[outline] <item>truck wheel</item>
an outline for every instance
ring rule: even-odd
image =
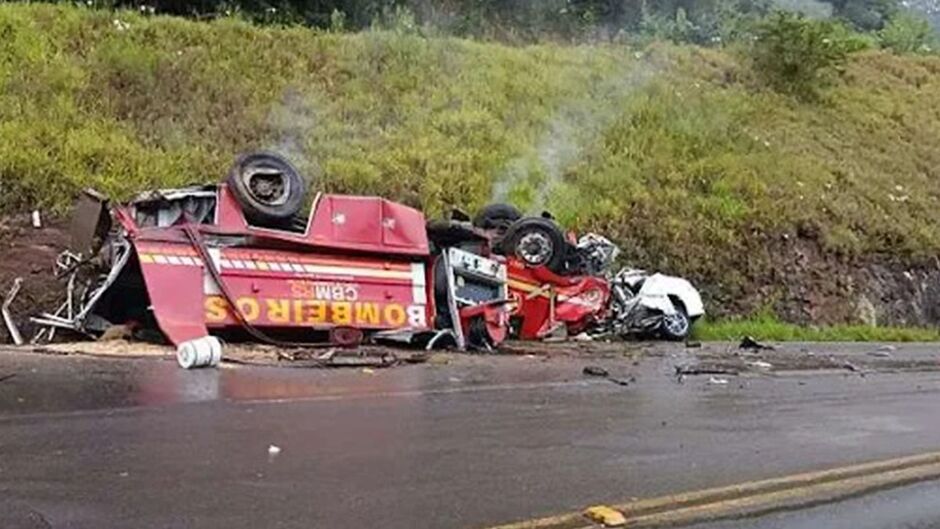
[[[261,226],[278,226],[289,224],[294,216],[298,214],[303,207],[306,194],[306,183],[295,167],[279,155],[267,152],[257,152],[244,155],[238,158],[230,172],[227,181],[230,188],[241,206],[247,220]]]
[[[512,205],[501,203],[494,203],[484,207],[476,214],[472,220],[473,226],[479,228],[488,230],[492,229],[496,230],[500,233],[504,233],[511,224],[519,220],[522,216],[521,212]]]
[[[508,229],[500,246],[505,255],[515,257],[530,267],[546,266],[550,270],[559,274],[563,273],[564,263],[567,243],[561,229],[549,219],[532,217],[522,219],[512,224]]]
[[[472,350],[478,350],[487,351],[491,350],[494,345],[493,340],[488,331],[485,319],[481,316],[477,316],[470,319],[467,331],[467,346]]]

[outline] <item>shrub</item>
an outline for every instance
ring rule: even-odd
[[[801,15],[781,11],[773,14],[756,28],[755,40],[750,49],[751,58],[755,71],[768,86],[780,92],[792,95],[802,99],[816,99],[823,89],[831,85],[843,70],[850,52],[866,47],[864,41],[858,39],[836,22],[825,20],[810,20]]]
[[[936,49],[937,35],[927,20],[910,13],[901,13],[894,17],[879,33],[880,44],[883,48],[892,50],[896,53],[928,53]]]

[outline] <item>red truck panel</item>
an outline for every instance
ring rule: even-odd
[[[247,224],[240,207],[226,185],[219,185],[217,226],[223,231],[254,233],[262,236],[323,249],[331,249],[370,253],[416,256],[428,256],[429,249],[424,215],[418,210],[377,197],[369,197],[322,194],[315,199],[306,232],[299,233],[255,227]]]
[[[322,195],[317,202],[310,230],[310,240],[318,245],[362,251],[416,255],[427,255],[429,251],[424,216],[417,210],[379,198],[338,195]]]
[[[430,327],[432,307],[428,299],[426,267],[423,261],[392,260],[373,257],[356,257],[246,248],[208,248],[221,277],[246,320],[258,327],[327,329],[339,326],[346,326],[370,330],[408,328],[425,330]],[[205,335],[205,329],[230,327],[238,324],[233,312],[192,246],[163,242],[137,241],[135,245],[156,317],[162,331],[175,343]]]

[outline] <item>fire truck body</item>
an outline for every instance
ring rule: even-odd
[[[126,205],[109,208],[100,200],[99,214],[113,219],[115,226],[105,234],[100,227],[108,222],[85,222],[99,227],[100,274],[77,298],[81,301],[72,319],[57,313],[34,318],[37,323],[97,334],[113,324],[157,327],[167,340],[176,345],[212,334],[245,335],[273,343],[327,341],[348,345],[385,333],[431,338],[448,332],[458,345],[493,346],[505,337],[507,291],[505,266],[482,255],[473,255],[461,249],[431,244],[423,213],[407,206],[376,197],[317,194],[304,221],[295,216],[287,222],[260,226],[248,212],[245,199],[232,189],[232,178],[218,185],[148,192]],[[457,296],[457,290],[478,284],[476,299]]]

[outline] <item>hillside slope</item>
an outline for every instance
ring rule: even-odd
[[[737,314],[769,310],[797,322],[868,321],[921,324],[940,320],[936,294],[940,281],[935,257],[940,247],[940,59],[866,52],[853,56],[844,80],[820,103],[801,103],[759,88],[746,64],[732,52],[660,44],[639,51],[616,46],[534,46],[517,48],[457,39],[379,32],[337,35],[298,29],[258,28],[233,19],[208,23],[36,4],[1,4],[0,17],[0,210],[11,212],[38,207],[63,213],[78,189],[89,185],[121,198],[145,188],[217,180],[236,153],[251,148],[272,148],[291,156],[322,190],[386,195],[438,213],[456,205],[468,209],[505,197],[533,210],[548,208],[573,227],[602,230],[624,245],[626,258],[643,266],[688,275],[704,287],[714,313]]]

